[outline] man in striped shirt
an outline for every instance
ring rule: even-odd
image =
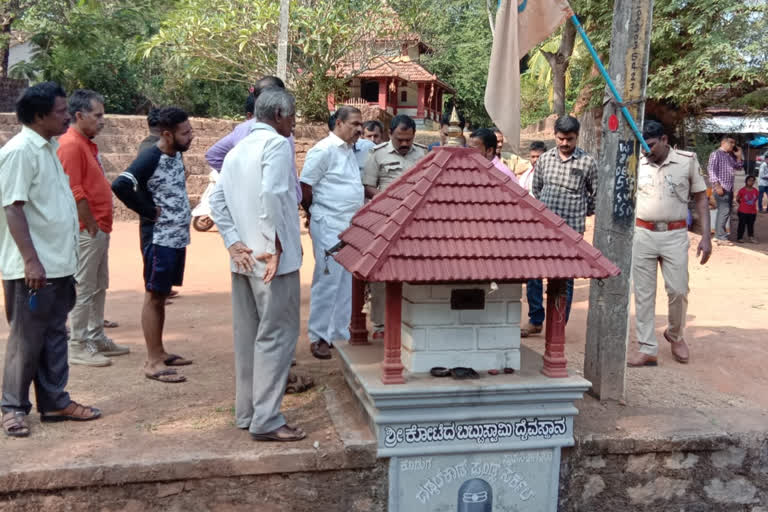
[[[717,204],[717,214],[715,228],[715,235],[718,245],[730,245],[725,228],[729,225],[733,199],[734,175],[735,171],[744,167],[742,149],[737,146],[734,138],[730,135],[724,135],[721,140],[720,147],[710,155],[708,166],[709,177]]]

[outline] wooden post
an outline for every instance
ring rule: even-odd
[[[382,365],[382,382],[385,384],[403,384],[405,380],[402,374],[404,367],[401,361],[401,332],[402,310],[402,282],[386,282],[386,307],[385,326],[386,324],[384,343],[385,350]]]
[[[425,95],[426,83],[418,83],[417,113],[416,117],[421,119],[425,117]]]
[[[591,283],[584,367],[584,376],[592,382],[592,393],[602,399],[620,400],[624,398],[626,357],[629,325],[630,281],[633,237],[634,231],[636,179],[640,145],[621,113],[616,101],[607,101],[603,112],[594,240],[594,246],[621,269],[621,276]],[[653,0],[616,0],[614,7],[612,40],[608,72],[634,118],[639,121],[643,119],[648,66],[653,5]]]
[[[378,82],[379,86],[378,93],[378,105],[380,109],[386,111],[388,90],[387,89],[387,79],[379,79]]]
[[[366,316],[363,310],[365,299],[365,282],[356,278],[353,275],[352,284],[352,312],[350,326],[350,344],[355,345],[366,345],[371,343],[368,340],[368,334],[366,320]]]
[[[567,360],[565,356],[566,296],[566,280],[551,280],[547,279],[547,292],[545,338],[545,353],[543,359],[542,374],[552,378],[563,378],[568,377],[567,366]]]
[[[285,82],[287,78],[288,30],[289,26],[289,8],[290,0],[280,0],[279,23],[277,66],[276,73],[279,78]]]

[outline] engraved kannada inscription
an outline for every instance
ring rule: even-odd
[[[565,416],[557,419],[530,419],[524,418],[516,422],[498,422],[475,424],[466,424],[454,422],[423,426],[416,423],[404,428],[394,428],[386,425],[383,429],[385,447],[393,448],[403,443],[410,444],[475,440],[478,444],[489,443],[498,443],[500,439],[516,437],[523,441],[533,438],[541,437],[545,439],[566,434],[567,428],[567,422]]]

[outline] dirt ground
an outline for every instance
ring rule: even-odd
[[[183,384],[163,384],[145,379],[141,369],[145,354],[139,316],[143,294],[137,223],[116,224],[110,254],[111,284],[107,301],[107,317],[121,326],[107,331],[117,342],[131,347],[131,354],[113,359],[113,366],[102,368],[72,367],[68,389],[75,400],[102,408],[105,417],[93,423],[40,424],[35,413],[30,417],[32,436],[27,439],[10,439],[0,435],[0,473],[28,470],[66,461],[78,464],[193,457],[200,453],[287,449],[255,443],[233,424],[233,373],[230,286],[227,255],[217,232],[193,233],[181,295],[168,308],[164,338],[168,350],[193,359],[196,363],[183,370],[189,381]],[[768,214],[758,218],[758,235],[763,244],[717,248],[708,265],[691,264],[691,289],[687,337],[693,357],[689,365],[674,362],[661,335],[665,325],[663,283],[659,278],[657,332],[661,341],[660,365],[656,368],[628,369],[626,407],[741,408],[768,411],[768,375],[765,370],[768,349]],[[312,264],[310,240],[304,235],[304,265],[302,269],[302,331],[297,352],[298,370],[313,375],[318,385],[313,391],[285,398],[284,411],[290,421],[304,427],[309,438],[294,446],[312,449],[313,444],[338,446],[340,442],[328,416],[322,392],[325,386],[343,387],[338,358],[321,362],[310,357],[306,332]],[[571,368],[580,372],[583,362],[589,282],[577,281],[573,313],[567,329],[567,352]],[[543,352],[543,336],[526,339],[523,343],[539,353]],[[7,324],[0,325],[0,339],[7,337]],[[698,238],[691,234],[693,253]],[[0,344],[0,357],[4,357],[5,344]]]

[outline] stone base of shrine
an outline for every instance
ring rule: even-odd
[[[557,510],[562,447],[574,446],[573,418],[579,413],[574,404],[591,385],[588,381],[574,374],[566,378],[552,379],[541,375],[541,357],[530,351],[521,361],[521,368],[513,374],[490,375],[485,373],[475,380],[456,380],[450,377],[436,378],[427,373],[405,373],[405,384],[385,385],[381,380],[383,346],[376,344],[365,346],[342,344],[338,347],[346,380],[359,402],[365,417],[377,440],[377,456],[389,459],[389,490],[388,511],[475,510],[469,506],[491,505],[495,509],[553,512]]]

